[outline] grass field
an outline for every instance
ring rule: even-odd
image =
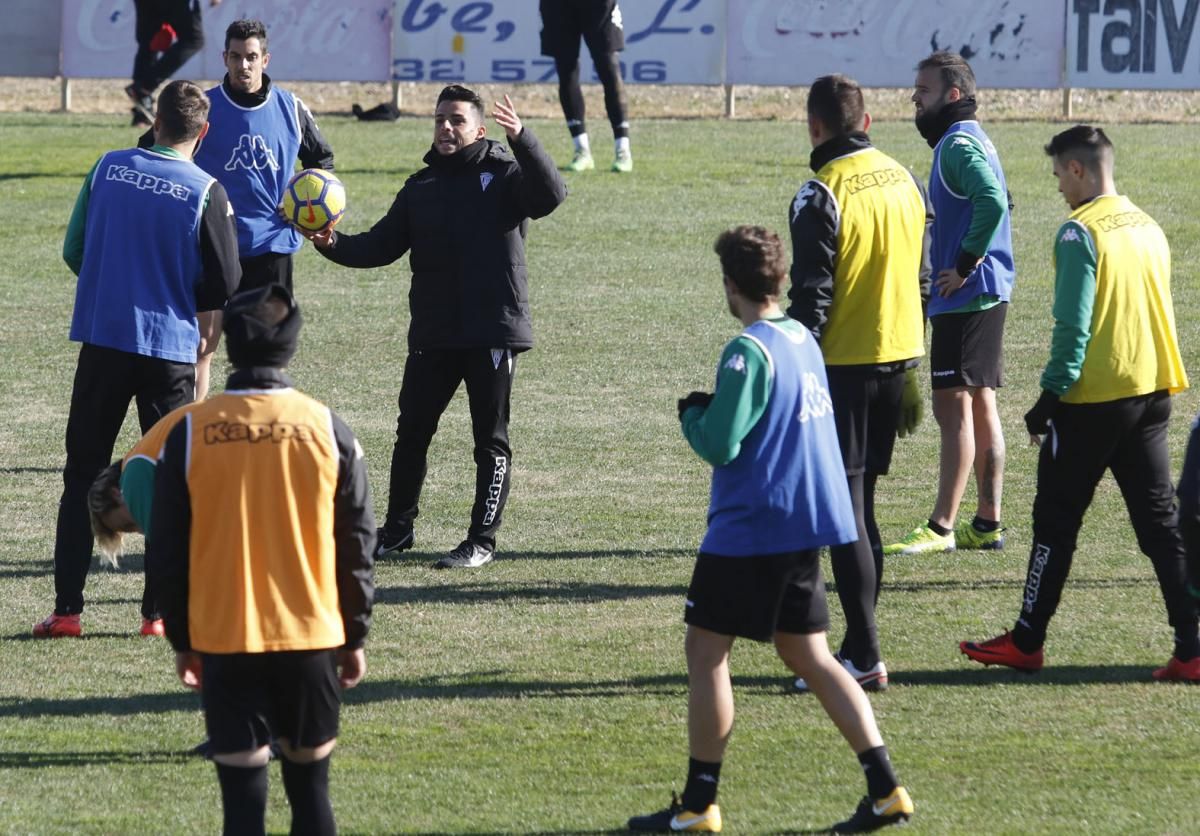
[[[788,201],[808,174],[808,138],[799,123],[690,121],[640,121],[635,138],[636,174],[572,176],[568,202],[531,228],[529,255],[537,348],[520,359],[513,409],[514,485],[496,563],[476,572],[434,573],[430,561],[462,539],[471,500],[470,434],[464,398],[455,399],[434,442],[415,551],[377,566],[377,606],[366,681],[348,695],[332,777],[339,826],[346,833],[585,833],[620,828],[628,815],[662,807],[686,769],[682,599],[704,523],[709,472],[678,434],[674,398],[710,384],[718,351],[738,327],[724,310],[712,240],[726,226],[751,221],[784,230]],[[1112,479],[1103,483],[1081,536],[1073,574],[1047,644],[1047,668],[1036,677],[977,667],[958,656],[957,641],[990,637],[1013,623],[1026,564],[1036,451],[1026,446],[1021,416],[1034,400],[1050,337],[1051,237],[1066,213],[1041,148],[1059,125],[1008,122],[992,127],[1017,205],[1013,227],[1019,276],[1006,337],[1007,385],[999,397],[1008,444],[1006,551],[891,560],[878,616],[892,689],[871,698],[895,762],[917,805],[916,833],[1195,833],[1199,689],[1152,683],[1149,671],[1171,655],[1170,633],[1149,562],[1139,553]],[[0,496],[6,523],[0,534],[0,833],[214,833],[221,823],[213,766],[180,754],[204,736],[197,698],[177,684],[166,643],[136,637],[142,561],[138,539],[118,571],[92,568],[83,641],[27,641],[30,625],[53,607],[52,544],[67,409],[77,347],[66,340],[75,283],[58,252],[80,180],[101,151],[133,142],[116,116],[0,115],[3,258],[0,274]],[[771,648],[742,642],[733,657],[738,716],[720,791],[730,833],[777,833],[823,828],[850,812],[863,790],[858,766],[813,699],[795,696]],[[407,260],[370,272],[338,269],[306,250],[297,261],[297,289],[307,323],[292,371],[300,387],[331,404],[355,428],[367,452],[376,507],[382,510],[407,323]],[[1174,247],[1176,313],[1188,368],[1200,370],[1200,191],[1194,186],[1194,130],[1186,125],[1114,126],[1118,187],[1161,222]],[[325,118],[352,204],[344,228],[361,231],[380,216],[429,143],[425,120],[380,125]],[[936,472],[937,432],[929,417],[914,440],[901,440],[877,510],[885,537],[901,535],[931,510]],[[924,176],[931,153],[907,122],[875,124],[876,143]],[[1177,464],[1198,399],[1190,390],[1176,399],[1171,441]],[[275,771],[268,825],[285,832],[290,818]],[[557,121],[531,125],[564,160],[570,144]],[[132,417],[117,445],[124,451],[136,437]]]

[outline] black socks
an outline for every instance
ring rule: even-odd
[[[899,783],[893,770],[887,750],[885,746],[879,746],[862,752],[857,756],[866,777],[869,798],[873,800],[885,798],[893,792]]]
[[[238,767],[215,763],[221,791],[224,817],[223,833],[227,836],[259,836],[265,833],[265,813],[267,802],[267,766],[255,767]]]
[[[327,754],[322,760],[304,764],[291,762],[285,758],[281,758],[281,770],[286,793],[292,809],[292,822],[291,835],[296,836],[333,836],[336,831],[333,812],[329,798],[329,772],[330,758]]]
[[[703,813],[709,806],[715,802],[718,788],[721,763],[704,762],[689,757],[688,775],[681,802],[686,810],[696,813]]]

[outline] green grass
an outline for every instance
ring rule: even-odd
[[[688,121],[639,122],[634,176],[573,175],[568,203],[530,229],[529,256],[537,348],[520,358],[513,405],[514,486],[496,564],[476,573],[433,573],[428,563],[462,538],[472,493],[469,424],[462,395],[452,403],[433,446],[415,552],[377,567],[378,600],[366,682],[347,695],[332,792],[344,833],[591,832],[620,827],[628,815],[655,809],[682,783],[686,762],[682,597],[704,524],[709,472],[679,436],[673,401],[685,391],[710,386],[718,351],[737,326],[724,310],[712,240],[728,225],[755,221],[783,230],[790,198],[809,173],[807,136],[799,123]],[[1195,755],[1196,689],[1151,683],[1148,672],[1170,655],[1170,634],[1149,562],[1139,554],[1115,485],[1106,478],[1084,526],[1071,580],[1047,644],[1048,667],[1038,677],[975,667],[957,655],[957,641],[989,637],[1013,622],[1026,563],[1036,451],[1026,446],[1021,415],[1034,401],[1049,339],[1052,235],[1066,213],[1040,147],[1059,126],[1040,122],[992,125],[1017,204],[1013,227],[1019,276],[1006,337],[1007,384],[999,399],[1009,447],[1005,513],[1010,545],[1004,552],[891,560],[878,620],[894,687],[872,699],[895,763],[917,802],[917,832],[1193,833],[1200,762]],[[0,275],[0,498],[6,518],[0,542],[0,833],[215,832],[221,821],[213,767],[178,754],[204,735],[197,699],[177,685],[165,643],[135,638],[141,582],[140,540],[117,572],[95,566],[88,582],[84,640],[42,643],[24,637],[53,604],[51,555],[67,408],[77,348],[66,340],[75,284],[58,251],[80,180],[101,151],[133,141],[117,117],[0,114],[1,228],[7,231]],[[739,643],[733,658],[738,715],[720,796],[731,833],[782,832],[826,826],[851,811],[863,788],[858,766],[814,700],[788,694],[788,678],[768,647]],[[307,321],[293,372],[300,387],[331,404],[357,432],[367,452],[376,505],[383,506],[407,322],[407,260],[370,272],[340,269],[305,250],[297,262],[297,288]],[[1120,188],[1162,223],[1174,247],[1176,311],[1187,365],[1194,371],[1200,346],[1197,274],[1200,221],[1190,126],[1113,126]],[[383,213],[429,143],[425,120],[381,125],[324,117],[352,203],[344,228],[361,231]],[[929,417],[915,439],[900,442],[877,509],[885,536],[899,536],[930,511],[938,435]],[[924,176],[931,153],[908,123],[876,123],[878,145]],[[1189,391],[1176,399],[1170,444],[1178,463],[1197,398]],[[557,121],[532,124],[564,162],[570,145]],[[286,831],[289,811],[274,773],[268,825]],[[117,446],[125,450],[137,433],[131,417]]]

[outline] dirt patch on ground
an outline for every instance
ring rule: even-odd
[[[1103,123],[1126,122],[1187,122],[1200,120],[1200,91],[1146,91],[1072,90],[1070,120]],[[725,90],[717,86],[628,86],[627,91],[631,119],[662,118],[716,118],[725,113]],[[983,117],[992,120],[1067,119],[1063,111],[1063,92],[1058,90],[982,90],[979,97]],[[369,107],[391,99],[390,83],[287,83],[317,113],[349,113],[353,103]],[[735,115],[739,118],[793,120],[803,119],[806,87],[735,87]],[[59,79],[0,77],[0,112],[52,112],[62,109],[62,85]],[[119,114],[128,110],[123,79],[77,79],[70,82],[71,112]],[[549,118],[561,116],[556,85],[518,85],[508,90],[522,115]],[[909,88],[882,89],[866,90],[868,108],[875,119],[910,119],[912,114]],[[429,114],[441,85],[404,83],[400,86],[401,108],[408,115]],[[594,120],[603,114],[602,92],[597,85],[584,86],[588,112]],[[505,89],[490,85],[476,86],[486,101],[502,95]]]

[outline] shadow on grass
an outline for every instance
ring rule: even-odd
[[[1155,682],[1151,676],[1152,667],[1145,665],[1119,665],[1085,666],[1078,665],[1048,666],[1039,672],[1031,674],[996,666],[986,668],[972,663],[972,667],[931,670],[914,670],[889,672],[889,683],[899,686],[957,686],[984,687],[998,684],[1038,686],[1106,684],[1146,684]]]
[[[178,693],[143,694],[120,696],[96,696],[77,698],[38,698],[0,697],[0,717],[32,718],[37,717],[124,716],[137,714],[183,712],[192,712],[200,709],[200,698],[196,694],[182,691]]]
[[[1000,579],[996,578],[927,580],[890,582],[885,579],[882,586],[884,591],[891,592],[966,591],[981,589],[1023,589],[1025,585],[1025,578],[1016,579]],[[1089,589],[1115,589],[1151,585],[1157,586],[1157,580],[1153,577],[1140,576],[1131,577],[1068,579],[1066,588]],[[837,589],[833,584],[827,584],[827,589],[833,590]]]
[[[43,467],[21,466],[4,467],[0,466],[0,475],[44,474],[61,474],[63,467]],[[0,175],[0,181],[7,179],[12,179],[15,177],[30,176],[32,175]],[[81,173],[80,177],[87,176]]]
[[[682,597],[687,591],[686,585],[643,585],[575,583],[512,584],[494,583],[445,584],[405,587],[381,587],[376,589],[375,604],[442,603],[476,603],[509,602],[519,600],[531,602],[590,602],[666,596]]]
[[[511,561],[548,560],[575,560],[621,558],[672,558],[696,558],[696,549],[667,549],[633,550],[629,549],[557,551],[525,551],[500,548],[495,557],[496,565]],[[445,552],[406,551],[397,556],[393,554],[379,559],[379,565],[398,564],[423,564],[430,565],[445,556]]]
[[[55,767],[74,767],[98,765],[114,765],[167,764],[182,763],[198,759],[188,751],[93,751],[91,752],[0,752],[0,769],[37,769]]]

